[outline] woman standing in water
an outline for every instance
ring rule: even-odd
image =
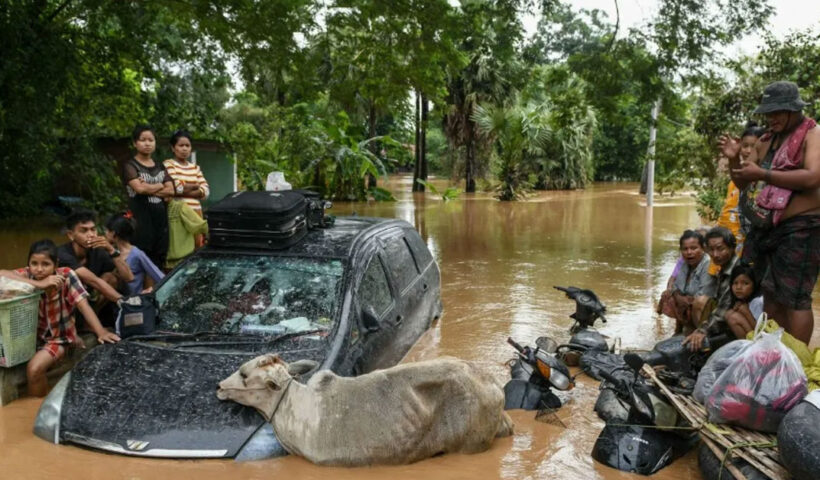
[[[164,165],[173,181],[175,189],[174,197],[180,198],[202,218],[202,207],[200,201],[208,198],[210,191],[209,186],[199,166],[190,158],[192,153],[192,141],[190,133],[184,130],[178,130],[172,134],[170,142],[174,158],[165,160]],[[197,235],[196,242],[197,247],[202,246],[204,239],[204,235]]]
[[[144,251],[155,264],[163,266],[168,249],[168,221],[165,199],[172,197],[174,193],[173,182],[164,167],[153,160],[152,155],[156,147],[156,138],[153,130],[148,124],[135,127],[132,137],[137,154],[124,165],[123,180],[127,191],[129,207],[137,223],[137,227],[132,243]]]

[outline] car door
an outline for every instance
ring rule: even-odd
[[[367,261],[367,265],[354,291],[354,306],[351,321],[355,323],[350,348],[351,360],[353,364],[353,371],[356,375],[392,365],[396,362],[394,352],[390,352],[390,345],[393,334],[393,319],[396,309],[396,303],[381,253],[381,248],[376,248]]]
[[[422,280],[421,271],[408,242],[408,236],[414,232],[403,229],[398,229],[389,236],[384,237],[383,241],[386,264],[396,291],[396,311],[392,320],[394,324],[395,332],[391,341],[393,350],[402,356],[409,350],[418,338],[429,326],[430,307],[429,302],[425,302],[426,292],[430,285]]]

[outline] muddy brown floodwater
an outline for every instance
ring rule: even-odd
[[[487,195],[465,196],[446,203],[432,195],[409,195],[410,178],[397,177],[388,184],[399,200],[393,203],[335,205],[333,213],[402,218],[416,226],[441,266],[444,316],[417,344],[404,361],[448,355],[483,363],[506,381],[505,361],[513,356],[505,341],[508,336],[527,342],[541,335],[567,339],[574,305],[552,286],[571,285],[593,289],[607,305],[609,323],[599,326],[603,334],[621,338],[625,347],[648,348],[674,329],[671,321],[654,315],[652,306],[660,294],[677,258],[677,239],[683,229],[700,224],[690,197],[658,198],[653,216],[647,216],[635,184],[599,184],[582,191],[540,193],[525,202],[499,203]],[[383,479],[605,479],[638,478],[594,463],[589,454],[603,424],[592,411],[597,392],[597,383],[583,378],[567,398],[567,403],[557,414],[563,424],[535,422],[533,412],[512,411],[517,430],[514,436],[496,440],[489,452],[473,455],[445,455],[406,466],[345,469],[318,467],[296,457],[240,464],[230,460],[179,461],[132,458],[44,442],[30,433],[40,400],[26,397],[0,409],[0,478],[127,478],[131,479],[192,478],[203,480],[214,478]],[[0,228],[0,269],[23,265],[29,242],[44,236],[60,239],[57,227],[21,225]],[[659,479],[700,479],[695,456],[692,452],[654,476]],[[815,315],[820,325],[820,308],[815,304]],[[815,329],[814,344],[820,337],[820,329]]]

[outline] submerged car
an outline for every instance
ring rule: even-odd
[[[405,221],[357,217],[338,218],[331,228],[312,230],[299,243],[283,250],[258,250],[204,247],[171,272],[155,289],[161,317],[155,333],[127,338],[116,344],[97,346],[60,381],[45,399],[35,420],[35,434],[51,442],[73,444],[129,455],[183,458],[235,457],[239,459],[271,457],[283,453],[270,426],[255,410],[235,403],[219,401],[215,395],[218,382],[232,374],[242,363],[261,354],[276,352],[287,362],[308,358],[341,375],[355,375],[396,364],[441,313],[439,267],[417,231]]]

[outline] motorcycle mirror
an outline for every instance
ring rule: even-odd
[[[558,346],[557,342],[553,339],[549,337],[543,336],[536,339],[535,343],[539,349],[548,353],[553,354],[557,352]]]
[[[624,355],[624,360],[628,366],[637,372],[641,370],[645,362],[642,357],[634,353],[628,353]]]

